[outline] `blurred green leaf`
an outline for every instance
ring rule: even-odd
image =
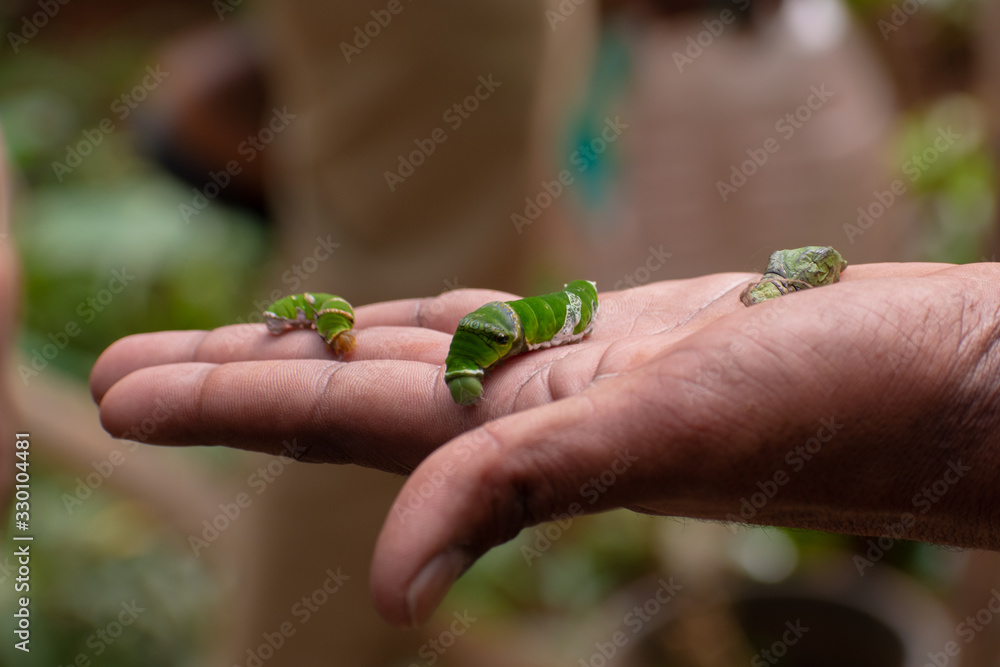
[[[106,346],[120,337],[144,331],[216,327],[248,316],[248,299],[266,253],[266,236],[258,226],[220,205],[214,203],[186,224],[178,209],[181,203],[191,204],[191,191],[156,178],[142,178],[107,186],[67,186],[35,189],[30,204],[21,210],[16,235],[22,259],[25,281],[24,319],[28,332],[21,347],[28,357],[37,354],[68,370],[91,364]],[[61,349],[55,356],[53,345]]]

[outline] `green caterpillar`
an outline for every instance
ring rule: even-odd
[[[486,370],[500,361],[527,351],[578,342],[592,330],[599,306],[595,282],[578,280],[567,284],[561,292],[506,302],[494,301],[483,306],[462,318],[457,327],[445,364],[445,380],[456,403],[463,405],[474,405],[482,395],[483,390],[481,382]]]
[[[793,292],[836,283],[847,266],[846,262],[838,251],[828,246],[807,246],[802,248],[775,251],[770,255],[768,265],[759,282],[749,285],[740,296],[744,305],[749,306]]]
[[[349,353],[356,346],[356,338],[351,332],[354,322],[354,313],[350,304],[339,296],[322,293],[304,293],[285,297],[275,302],[263,315],[269,332],[278,335],[292,328],[315,328],[318,333],[337,354]]]

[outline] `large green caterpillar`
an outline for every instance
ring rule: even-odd
[[[578,280],[566,285],[563,291],[546,295],[505,302],[490,302],[462,318],[457,327],[445,364],[445,380],[455,402],[464,405],[474,405],[483,393],[481,381],[487,369],[502,360],[528,351],[577,342],[592,331],[599,306],[595,282]]]
[[[277,335],[293,328],[314,328],[333,350],[339,354],[350,352],[355,347],[356,339],[351,331],[354,323],[354,313],[350,304],[339,296],[323,293],[304,293],[285,297],[275,302],[263,315],[265,322],[270,333]]]

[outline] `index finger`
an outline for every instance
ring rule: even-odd
[[[352,463],[399,473],[409,472],[434,448],[484,419],[479,413],[469,413],[452,401],[439,366],[419,362],[388,360],[348,363],[315,360],[249,361],[220,364],[189,362],[137,369],[114,384],[106,393],[99,407],[102,426],[115,437],[171,446],[220,445],[287,456],[311,462]]]
[[[288,331],[276,336],[271,334],[260,324],[227,325],[211,331],[196,330],[155,332],[133,335],[116,341],[101,354],[91,371],[90,386],[92,396],[98,404],[114,384],[132,372],[145,368],[192,362],[222,364],[244,361],[313,359],[320,360],[361,361],[375,359],[393,359],[419,361],[437,365],[443,363],[448,337],[439,332],[426,329],[389,327],[371,327],[357,332],[358,347],[343,358],[338,357],[315,331],[303,330]]]

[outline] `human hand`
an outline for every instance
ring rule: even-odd
[[[510,296],[465,289],[430,299],[375,304],[356,309],[358,347],[346,363],[334,361],[315,333],[293,332],[274,339],[259,324],[227,327],[211,332],[167,332],[129,337],[111,345],[95,366],[90,383],[106,429],[120,437],[164,404],[169,409],[147,440],[161,445],[220,444],[274,453],[294,437],[305,460],[358,464],[412,474],[383,527],[373,563],[372,590],[380,612],[393,623],[412,626],[426,619],[454,581],[479,555],[529,526],[557,516],[625,507],[645,512],[714,519],[737,517],[754,522],[873,535],[888,533],[908,513],[907,538],[997,549],[997,422],[1000,316],[999,267],[992,265],[852,265],[837,285],[801,292],[746,309],[738,294],[755,276],[727,273],[603,294],[594,333],[578,345],[533,352],[512,359],[485,379],[485,400],[472,409],[455,405],[443,380],[443,360],[458,318],[487,301]],[[741,515],[744,499],[767,490],[765,504]]]

